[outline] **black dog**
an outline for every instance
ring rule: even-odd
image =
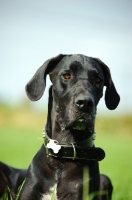
[[[18,169],[5,164],[1,162],[0,163],[0,196],[1,198],[6,191],[9,197],[9,192],[10,189],[10,193],[13,199],[15,199],[16,195],[18,191],[19,186],[20,187],[24,180],[27,174],[27,169]],[[8,191],[8,187],[9,189]]]
[[[98,161],[102,160],[105,155],[103,150],[94,146],[95,121],[96,109],[98,103],[103,94],[103,87],[106,86],[105,101],[107,108],[111,110],[115,109],[118,105],[120,98],[116,90],[112,80],[109,68],[100,60],[95,58],[89,57],[82,55],[64,55],[60,54],[60,55],[46,61],[37,71],[26,87],[27,94],[30,100],[35,101],[40,99],[44,92],[46,81],[46,76],[48,73],[53,84],[49,91],[49,95],[48,114],[44,137],[44,144],[34,158],[29,168],[27,178],[23,188],[21,192],[19,200],[49,200],[54,193],[54,199],[61,200],[79,200],[84,199],[84,194],[83,189],[85,183],[83,179],[83,175],[84,169],[88,169],[89,173],[88,188],[88,193],[96,194],[95,199],[111,199],[112,187],[110,180],[105,176],[99,174]],[[99,190],[108,190],[103,192],[99,194]]]

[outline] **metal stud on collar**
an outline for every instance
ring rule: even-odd
[[[45,147],[46,147],[53,150],[54,153],[57,154],[61,148],[61,145],[59,145],[57,140],[50,139],[46,133],[45,135],[45,129],[43,129],[43,133],[44,143]]]

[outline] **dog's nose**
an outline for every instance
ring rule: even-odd
[[[94,104],[93,100],[91,99],[93,98],[88,97],[78,96],[75,101],[76,104],[79,109],[92,108],[93,108]]]

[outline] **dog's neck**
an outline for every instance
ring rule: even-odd
[[[47,134],[51,139],[56,140],[61,144],[68,144],[73,143],[80,142],[87,139],[93,135],[95,131],[94,130],[94,126],[89,128],[89,127],[85,130],[76,130],[72,129],[66,130],[61,126],[58,120],[58,111],[56,111],[56,105],[54,105],[54,103],[52,93],[52,86],[49,90],[49,94],[48,111],[48,115],[47,119],[46,130]]]

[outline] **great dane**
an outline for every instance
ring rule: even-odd
[[[113,110],[118,106],[120,99],[112,80],[109,68],[99,59],[85,56],[80,54],[70,55],[65,55],[61,54],[46,61],[37,71],[33,77],[26,86],[26,93],[30,100],[35,101],[39,100],[42,96],[44,92],[46,84],[46,75],[49,74],[52,83],[53,83],[49,90],[48,116],[44,134],[44,143],[33,159],[29,167],[27,177],[24,185],[20,194],[19,200],[48,200],[52,199],[61,200],[80,200],[88,199],[88,195],[90,194],[94,195],[93,199],[111,199],[112,191],[112,185],[110,179],[104,175],[100,175],[99,170],[98,161],[102,160],[105,156],[104,151],[100,148],[96,148],[94,144],[95,130],[95,123],[96,109],[99,101],[103,94],[103,87],[106,86],[105,97],[105,104],[108,109]],[[85,177],[89,177],[87,180],[84,178],[84,173],[87,169],[88,174]],[[88,188],[84,193],[84,185],[88,182]],[[88,191],[85,198],[83,195]]]

